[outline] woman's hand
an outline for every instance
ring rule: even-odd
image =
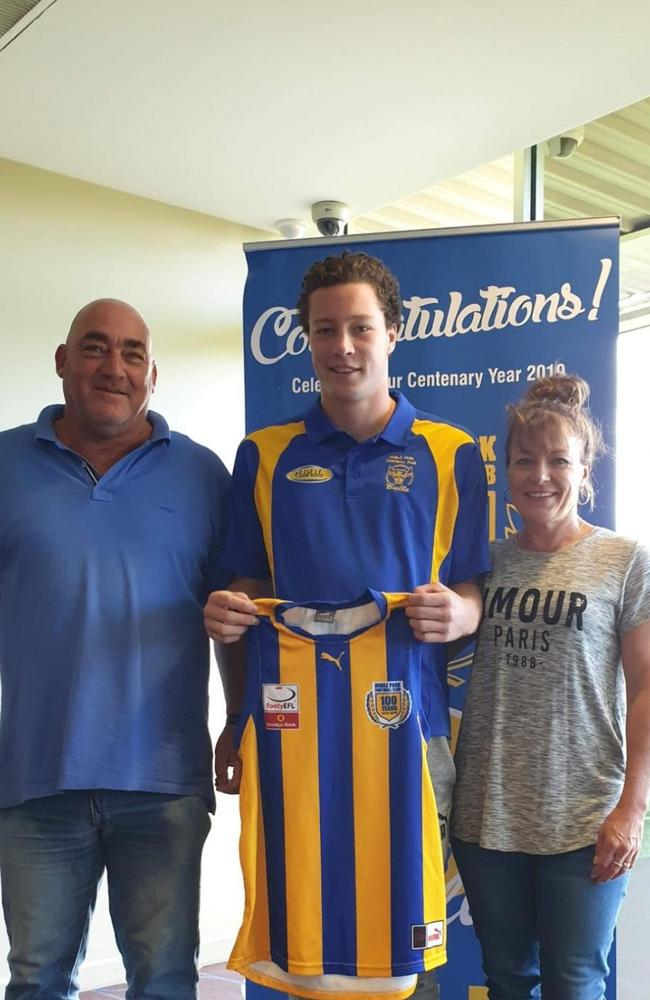
[[[627,810],[619,804],[606,818],[601,826],[597,837],[594,861],[591,873],[593,881],[600,883],[615,879],[627,873],[636,862],[640,849],[644,823],[644,815]]]

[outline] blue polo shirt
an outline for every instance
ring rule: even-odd
[[[239,447],[233,476],[229,530],[224,551],[224,564],[237,575],[262,579],[271,576],[276,596],[294,602],[324,601],[338,603],[353,600],[366,589],[395,592],[412,590],[418,585],[437,580],[446,585],[462,582],[486,572],[489,567],[487,531],[487,495],[484,468],[477,444],[468,431],[415,409],[405,397],[395,392],[396,407],[383,432],[361,444],[333,425],[317,402],[303,417],[251,433]],[[430,646],[431,667],[423,698],[432,736],[449,733],[445,646]]]
[[[97,482],[81,457],[58,441],[53,424],[64,408],[54,405],[42,411],[37,423],[0,432],[0,662],[2,697],[0,724],[0,807],[66,790],[97,788],[201,795],[213,807],[211,743],[207,726],[208,642],[203,628],[202,607],[209,591],[225,582],[219,563],[229,475],[216,455],[181,434],[171,433],[164,419],[151,412],[152,437],[109,469]]]

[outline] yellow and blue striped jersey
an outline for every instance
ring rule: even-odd
[[[229,965],[255,981],[274,986],[262,963],[272,962],[294,976],[401,977],[433,968],[446,961],[444,876],[435,800],[427,766],[421,719],[422,650],[404,613],[407,595],[366,592],[360,599],[343,605],[320,603],[299,605],[272,599],[256,601],[261,624],[249,630],[247,692],[240,726],[242,838],[240,847],[246,894],[245,916]],[[287,991],[306,996],[323,996],[322,991],[308,992],[292,987]]]

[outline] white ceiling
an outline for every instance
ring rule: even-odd
[[[0,40],[0,155],[120,190],[267,229],[281,217],[308,218],[310,203],[325,198],[346,201],[357,216],[636,101],[650,94],[650,4],[645,0],[547,0],[541,5],[513,0],[438,0],[415,0],[382,5],[373,0],[111,0],[44,0]]]
[[[621,216],[621,232],[626,235],[643,230],[650,233],[650,97],[588,123],[575,131],[580,143],[567,158],[554,158],[546,141],[538,147],[544,159],[543,180],[544,217],[546,221],[617,215]],[[512,222],[515,157],[510,155],[387,204],[354,219],[354,232],[363,232],[502,223]]]
[[[544,158],[544,219],[548,221],[583,217],[620,216],[622,233],[620,267],[621,319],[623,324],[634,324],[640,316],[646,324],[650,306],[650,98],[588,123],[579,131],[583,141],[569,158],[556,159],[549,155],[548,143],[541,144],[540,151]],[[380,207],[354,219],[354,233],[507,223],[512,221],[515,157],[511,155]]]

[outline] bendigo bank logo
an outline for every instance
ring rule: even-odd
[[[267,730],[299,729],[299,685],[295,684],[278,685],[274,684],[263,684],[262,689],[264,724]]]
[[[366,711],[371,721],[382,728],[396,729],[409,718],[411,711],[411,698],[410,694],[401,681],[387,681],[385,682],[374,682],[371,689],[366,696]]]
[[[321,483],[329,481],[333,478],[333,474],[331,470],[319,466],[311,465],[305,465],[294,469],[286,473],[286,478],[292,482],[305,483]]]

